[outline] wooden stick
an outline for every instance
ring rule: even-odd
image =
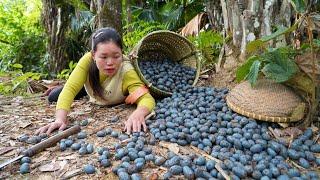
[[[215,167],[221,174],[226,180],[231,180],[231,179],[226,172],[222,169],[220,165],[222,162],[222,161],[207,154],[207,153],[200,149],[196,147],[191,145],[191,148],[196,151],[203,156],[207,157],[207,158],[215,161],[216,162]]]

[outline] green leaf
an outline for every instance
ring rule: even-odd
[[[255,61],[260,59],[256,56],[251,56],[251,57],[247,59],[247,60],[244,64],[239,67],[238,68],[236,72],[236,80],[239,82],[246,78],[248,75],[250,71],[250,69],[252,65],[254,62]]]
[[[247,77],[246,78],[250,83],[253,87],[255,85],[258,77],[260,67],[261,63],[259,60],[255,60],[250,68],[250,72],[249,72]]]
[[[248,43],[246,47],[246,50],[248,54],[251,54],[257,51],[258,50],[265,49],[265,42],[261,41],[263,40],[257,39],[259,40],[255,40]]]
[[[300,13],[304,13],[306,10],[306,4],[304,0],[290,0],[290,1],[296,12]]]
[[[288,58],[278,58],[274,59],[274,61],[267,64],[266,64],[262,70],[266,77],[275,81],[279,83],[284,82],[288,80],[298,71],[298,67],[297,66],[293,61]]]
[[[271,34],[272,35],[265,36],[260,39],[265,42],[266,42],[279,36],[288,32],[288,31],[291,27],[289,28],[281,26],[280,26],[277,31]]]
[[[75,7],[77,9],[82,10],[89,11],[89,9],[85,3],[83,1],[79,0],[67,0],[66,2],[71,5]]]
[[[13,68],[22,69],[24,67],[20,64],[17,63],[12,65]]]
[[[313,42],[315,46],[320,47],[320,39],[314,39]]]

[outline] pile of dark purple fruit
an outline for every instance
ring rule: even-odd
[[[185,85],[170,97],[160,100],[155,108],[156,116],[153,120],[147,120],[147,124],[151,134],[139,133],[134,133],[130,136],[107,128],[97,132],[96,137],[102,138],[108,135],[124,143],[117,143],[112,147],[95,147],[91,144],[86,142],[87,135],[85,131],[80,132],[76,136],[61,140],[59,146],[62,151],[71,150],[77,152],[82,156],[93,154],[95,149],[98,154],[97,162],[101,168],[112,167],[112,161],[122,161],[118,166],[113,166],[112,170],[122,179],[129,179],[136,180],[141,179],[139,172],[148,164],[165,167],[169,170],[164,174],[163,179],[176,178],[182,176],[186,179],[224,179],[222,174],[216,168],[217,162],[194,154],[180,156],[170,151],[166,157],[157,156],[153,153],[152,146],[156,144],[156,140],[167,141],[181,145],[193,145],[203,150],[211,156],[220,160],[219,166],[233,179],[319,179],[319,175],[313,170],[320,165],[320,158],[316,157],[316,153],[320,153],[320,145],[313,141],[313,137],[318,136],[310,128],[290,143],[274,139],[268,134],[268,128],[275,124],[262,123],[239,115],[227,107],[225,100],[228,90],[205,87],[193,87]],[[20,173],[26,173],[30,172],[29,164],[32,160],[24,157],[21,161]],[[97,172],[94,163],[83,166],[83,171],[89,175]],[[80,124],[86,126],[88,122]]]
[[[196,74],[196,70],[193,68],[186,66],[184,66],[176,62],[174,62],[168,59],[163,59],[165,60],[152,60],[148,61],[144,60],[145,61],[139,61],[139,66],[143,75],[145,78],[147,80],[158,88],[164,91],[169,92],[173,92],[181,88],[186,85],[192,85],[194,81]]]
[[[212,156],[222,161],[221,167],[234,179],[250,178],[257,179],[273,179],[271,178],[286,179],[298,178],[307,179],[318,179],[320,176],[311,169],[320,165],[320,158],[315,157],[315,153],[320,153],[320,145],[312,140],[314,134],[311,129],[307,129],[304,133],[292,142],[290,146],[284,141],[279,141],[271,138],[268,132],[268,126],[274,126],[267,123],[262,123],[240,115],[232,111],[227,105],[225,101],[225,97],[228,92],[228,89],[219,89],[213,88],[184,86],[179,93],[175,93],[170,97],[164,99],[158,102],[156,108],[156,120],[148,121],[150,131],[156,139],[176,143],[183,146],[191,144],[203,150]],[[222,175],[214,169],[207,167],[207,163],[203,157],[201,160],[197,159],[193,159],[196,163],[192,165],[191,163],[184,164],[182,159],[176,159],[173,167],[178,171],[169,172],[168,178],[171,175],[184,174],[185,178],[193,177],[206,178],[222,178]],[[303,173],[288,163],[288,158],[309,172]],[[199,175],[199,167],[202,172]]]

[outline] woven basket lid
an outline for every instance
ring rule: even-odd
[[[143,82],[150,88],[152,94],[158,97],[164,97],[171,96],[172,92],[163,91],[150,83],[143,75],[139,67],[138,61],[149,60],[158,60],[169,59],[179,63],[183,65],[191,67],[196,69],[196,73],[193,84],[194,86],[197,82],[199,77],[200,71],[200,61],[195,47],[189,40],[182,36],[174,32],[166,30],[158,30],[160,31],[155,31],[148,34],[140,40],[136,46],[132,50],[129,54],[129,56],[132,61],[136,71],[140,77]]]
[[[257,83],[253,88],[248,81],[243,82],[239,84],[233,89],[229,93],[226,98],[228,106],[234,111],[240,114],[254,119],[266,121],[271,122],[277,122],[281,123],[288,122],[293,122],[301,120],[303,118],[305,109],[305,104],[302,100],[293,90],[286,86],[282,84],[276,83],[270,80],[265,79],[257,80]]]

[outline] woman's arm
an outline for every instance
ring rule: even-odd
[[[70,75],[58,99],[56,109],[63,109],[69,111],[72,103],[75,97],[85,84],[89,70],[90,63],[92,57],[90,52],[84,55],[79,61],[77,65]]]
[[[36,134],[42,133],[46,133],[49,134],[56,129],[63,130],[66,128],[69,123],[67,119],[67,115],[73,101],[78,92],[81,90],[86,80],[89,69],[89,67],[91,59],[91,53],[86,53],[80,60],[77,65],[75,69],[73,70],[62,91],[59,96],[57,103],[56,110],[56,118],[55,122],[53,122],[41,128],[36,131]]]
[[[153,97],[152,97],[150,93],[147,93],[139,97],[135,103],[137,104],[137,108],[129,117],[125,124],[125,128],[127,132],[128,133],[141,131],[141,127],[142,125],[144,131],[148,130],[147,129],[145,122],[145,117],[152,111],[155,106],[155,101]],[[145,86],[143,82],[142,82],[137,74],[134,70],[130,70],[124,75],[123,84],[123,90],[124,94],[128,94],[132,93],[139,88]]]

